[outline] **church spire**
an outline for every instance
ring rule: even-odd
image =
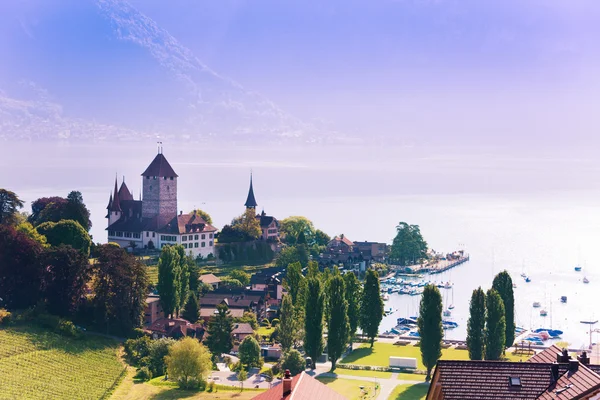
[[[110,209],[110,211],[118,211],[118,212],[122,211],[120,205],[117,183],[117,179],[115,176],[114,193],[111,204]]]
[[[248,194],[247,199],[245,205],[247,209],[255,209],[257,205],[254,194],[253,190],[252,177],[252,173],[251,171],[250,181],[250,185]]]

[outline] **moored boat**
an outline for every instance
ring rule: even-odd
[[[567,296],[561,296],[561,302],[563,303],[567,303]]]
[[[588,284],[590,282],[588,278],[586,277],[583,278],[583,283],[586,284]]]
[[[582,269],[582,267],[580,266],[575,266],[574,270],[577,271],[581,271]]]
[[[544,317],[548,315],[548,312],[545,310],[541,310],[540,312],[540,316],[543,316]]]
[[[533,306],[534,308],[538,308],[541,307],[541,303],[536,301],[537,302],[533,302]]]

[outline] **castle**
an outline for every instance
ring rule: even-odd
[[[115,178],[114,192],[110,196],[109,203],[107,207],[108,230],[108,241],[116,243],[122,247],[152,249],[159,249],[166,245],[182,244],[187,253],[195,257],[200,255],[204,258],[215,254],[214,236],[217,229],[208,223],[199,215],[194,212],[189,214],[177,213],[177,182],[178,176],[160,150],[148,167],[142,174],[142,196],[138,201],[134,199],[124,180],[119,189]]]

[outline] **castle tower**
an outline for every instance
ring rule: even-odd
[[[108,214],[109,226],[120,219],[122,213],[122,209],[121,209],[117,186],[117,180],[115,176],[114,194],[111,197],[110,203],[108,207]]]
[[[143,194],[142,213],[142,218],[151,218],[159,215],[165,217],[172,218],[177,215],[177,175],[162,153],[162,149],[159,152],[149,166],[142,174],[143,179],[142,190]]]
[[[249,209],[255,209],[257,205],[253,191],[252,177],[252,173],[251,172],[250,181],[250,185],[248,194],[247,199],[245,203],[246,208]]]

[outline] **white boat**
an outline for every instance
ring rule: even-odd
[[[541,310],[540,312],[540,316],[544,316],[544,317],[548,315],[548,312],[545,310]]]
[[[443,311],[443,316],[447,317],[451,316],[451,311],[448,309]]]
[[[583,279],[583,283],[586,284],[590,282],[587,278],[588,277],[584,277]]]
[[[533,306],[534,308],[538,308],[541,307],[541,303],[536,301],[537,302],[533,302]]]
[[[389,296],[386,292],[382,297],[382,298],[384,301],[388,301],[390,297]]]

